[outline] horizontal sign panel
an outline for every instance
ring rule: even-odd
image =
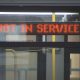
[[[47,23],[49,22],[44,22],[40,23],[42,22],[37,22],[33,23],[29,22],[22,23],[21,21],[21,23],[19,22],[17,23],[0,23],[0,33],[13,34],[22,34],[37,35],[61,35],[68,34],[66,35],[70,34],[68,35],[76,34],[80,34],[80,23],[74,22],[69,23],[71,22],[67,23],[69,22],[65,23],[63,22],[61,23],[57,22],[59,23],[51,22]]]

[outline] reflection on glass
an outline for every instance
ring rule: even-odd
[[[11,23],[16,22],[52,22],[52,12],[0,12],[0,22],[13,22]],[[7,41],[11,42],[15,41],[22,42],[22,41],[27,42],[38,42],[36,40],[36,36],[38,35],[28,35],[24,32],[23,36],[20,32],[20,26],[17,26],[16,29],[16,31],[14,35],[11,35],[11,32],[6,33],[8,34],[2,33],[0,33],[0,41]],[[41,37],[41,40],[44,41],[43,37]],[[52,41],[52,38],[51,39]]]
[[[37,80],[37,52],[33,52],[21,51],[17,51],[10,49],[12,50],[8,49],[6,51],[6,80]]]
[[[63,77],[64,73],[64,49],[62,48],[56,48],[56,51],[52,53],[53,48],[48,47],[44,48],[46,47],[30,47],[32,48],[28,47],[15,47],[11,48],[0,48],[0,80],[38,80],[40,78],[42,80],[45,76],[46,78],[46,80],[53,80],[52,77],[52,76],[57,75],[55,76],[56,80],[64,80],[64,75]],[[52,57],[52,54],[55,54],[55,57]],[[53,72],[54,65],[56,68]]]
[[[80,54],[70,54],[71,64],[71,69],[70,80],[80,80]]]
[[[80,35],[68,35],[68,42],[80,42]],[[71,22],[80,22],[80,15],[79,14],[77,15],[69,15],[68,17],[68,21]]]
[[[65,12],[61,13],[63,12],[0,12],[0,19],[1,25],[3,21],[4,23],[7,22],[6,24],[9,22],[13,22],[11,23],[16,22],[52,22],[52,20],[55,16],[55,22],[66,22],[70,21],[68,22],[73,21],[80,21],[79,13]],[[27,42],[31,41],[29,42],[35,42],[36,40],[36,36],[38,35],[35,35],[35,38],[32,34],[30,38],[30,34],[29,37],[24,31],[24,35],[20,34],[19,30],[20,32],[20,26],[17,26],[16,29],[16,31],[14,35],[11,35],[11,32],[6,33],[8,34],[2,33],[0,33],[0,41],[11,41],[9,42],[17,41],[21,42],[22,41]],[[42,38],[41,38],[43,42],[52,42],[52,35],[43,35],[42,34]],[[56,35],[56,42],[63,42],[64,40],[64,35]],[[45,40],[44,37],[45,36]]]
[[[68,42],[80,42],[80,35],[68,35]]]
[[[27,42],[25,41],[30,42],[36,42],[36,35],[6,35],[6,41],[13,42],[11,41],[15,41],[22,42],[20,41]]]

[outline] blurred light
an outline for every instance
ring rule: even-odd
[[[74,13],[62,12],[56,12],[55,15],[76,15],[80,13]]]
[[[52,12],[0,12],[0,14],[5,15],[52,15]]]
[[[62,12],[0,12],[0,15],[52,15],[54,13],[56,15],[76,15],[80,13],[74,13]]]

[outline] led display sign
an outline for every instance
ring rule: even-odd
[[[25,23],[0,23],[0,32],[3,33],[3,32],[6,33],[13,33],[14,34],[16,32],[23,33],[32,34],[30,35],[36,34],[34,35],[38,34],[38,35],[42,34],[45,35],[43,34],[47,35],[60,34],[62,35],[63,34],[80,34],[80,23],[75,23],[77,22],[73,23],[53,23],[55,22],[47,23],[42,23],[44,22],[40,23],[42,22],[38,23],[40,22],[35,23],[31,23],[27,22]]]

